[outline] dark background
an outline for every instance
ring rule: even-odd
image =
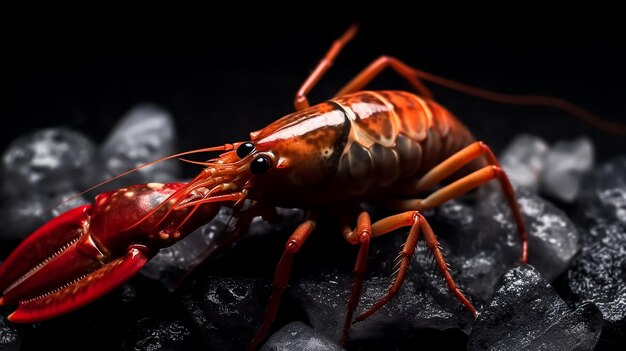
[[[360,24],[360,31],[310,97],[312,103],[328,98],[361,69],[380,55],[393,55],[416,67],[446,77],[499,92],[548,95],[565,98],[611,120],[626,122],[626,67],[626,54],[622,51],[624,39],[616,29],[574,21],[547,29],[529,19],[521,23],[500,24],[441,22],[435,25],[383,16],[345,16],[330,13],[311,21],[290,17],[275,19],[237,19],[220,26],[207,18],[187,26],[178,26],[166,21],[138,21],[132,30],[116,22],[90,25],[88,20],[77,24],[53,23],[28,34],[7,37],[4,44],[6,61],[2,68],[3,94],[0,115],[12,125],[2,129],[0,149],[17,136],[37,128],[62,125],[83,131],[100,143],[118,119],[135,103],[151,101],[173,112],[180,135],[180,151],[247,139],[247,134],[292,111],[292,99],[297,89],[333,41],[354,21]],[[522,107],[497,104],[434,87],[435,97],[450,109],[482,139],[498,151],[515,135],[522,132],[538,134],[550,141],[587,134],[595,140],[600,160],[626,149],[626,139],[599,131],[565,113],[549,108]],[[382,89],[409,89],[408,85],[391,72],[387,72],[371,87]]]

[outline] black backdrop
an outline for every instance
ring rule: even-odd
[[[1,83],[4,87],[0,114],[13,125],[2,130],[1,148],[18,135],[42,127],[64,125],[81,130],[101,142],[117,119],[135,103],[149,101],[162,105],[175,116],[181,140],[178,149],[183,150],[245,139],[248,133],[291,111],[294,93],[334,39],[344,31],[352,20],[329,13],[315,20],[302,20],[286,17],[279,20],[259,18],[253,21],[243,18],[225,25],[214,24],[210,19],[184,27],[157,21],[139,21],[133,30],[111,23],[101,26],[86,23],[44,26],[32,34],[7,38]],[[362,29],[310,97],[312,102],[328,98],[364,66],[382,54],[393,55],[419,68],[477,86],[511,93],[552,95],[568,99],[612,120],[626,121],[626,67],[626,54],[621,51],[623,37],[604,27],[573,24],[566,27],[555,25],[556,30],[533,27],[531,20],[518,32],[511,26],[465,25],[443,27],[447,22],[434,26],[390,18],[386,20],[367,16],[357,19]],[[437,100],[448,107],[482,139],[499,151],[516,133],[525,132],[538,134],[551,141],[586,134],[595,138],[601,159],[626,149],[625,139],[598,131],[564,113],[552,109],[500,105],[434,87]],[[386,73],[371,87],[385,89],[407,89],[408,85],[391,73]]]

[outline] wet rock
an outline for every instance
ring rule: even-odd
[[[232,217],[232,210],[228,208],[221,208],[219,213],[211,222],[195,231],[186,238],[170,247],[162,249],[157,256],[148,262],[141,272],[145,276],[151,279],[159,281],[164,287],[170,291],[176,290],[188,274],[202,263],[206,259],[222,253],[231,246],[237,244],[237,240],[241,240],[253,236],[260,236],[272,233],[281,232],[288,228],[294,228],[302,219],[302,211],[291,209],[277,209],[280,218],[277,223],[268,223],[260,217],[254,218],[247,231],[243,232],[243,237],[233,241],[236,221]]]
[[[515,190],[529,235],[529,261],[548,281],[552,281],[567,269],[579,248],[579,232],[564,212],[527,189],[519,187]],[[513,252],[520,252],[519,237],[516,226],[512,221],[509,209],[498,190],[489,194],[479,205],[479,212],[490,220],[479,224],[479,228],[484,225],[507,240],[502,243],[504,249],[513,249]],[[493,228],[493,224],[497,225]]]
[[[527,134],[521,134],[513,139],[502,153],[498,159],[504,169],[512,181],[517,184],[533,190],[538,190],[542,175],[546,166],[546,157],[548,153],[549,147],[546,141],[539,137]]]
[[[449,292],[441,277],[430,280],[435,274],[434,269],[418,270],[419,266],[414,265],[398,295],[379,311],[364,321],[352,325],[350,332],[350,340],[369,340],[386,337],[393,338],[401,338],[411,336],[417,329],[430,328],[443,330],[453,328],[468,331],[472,316]],[[347,311],[347,305],[353,278],[351,272],[347,271],[326,271],[297,281],[289,291],[292,298],[297,301],[304,310],[314,328],[336,342],[340,339]],[[387,293],[391,280],[388,273],[384,276],[376,275],[368,277],[364,284],[362,297],[354,317],[371,306]]]
[[[285,326],[272,335],[261,348],[260,351],[289,351],[293,350],[312,351],[336,351],[345,350],[343,348],[302,322],[296,321]]]
[[[580,255],[574,263],[573,267],[568,271],[567,278],[568,289],[572,293],[574,302],[578,305],[588,301],[594,302],[602,312],[605,323],[606,331],[622,341],[626,340],[626,228],[618,224],[612,225],[600,225],[590,228],[590,234],[597,240],[592,244],[584,246]]]
[[[16,351],[20,349],[21,342],[22,338],[22,334],[16,327],[9,325],[6,319],[6,315],[0,313],[0,350],[5,351]]]
[[[21,198],[9,199],[3,202],[0,208],[0,227],[3,228],[0,232],[0,238],[7,240],[18,240],[24,238],[36,230],[51,219],[68,210],[87,203],[84,198],[80,197],[64,202],[67,199],[76,194],[73,191],[68,193],[56,195],[36,194]],[[58,207],[63,201],[64,203]]]
[[[425,214],[439,240],[455,281],[477,308],[489,300],[502,274],[511,267],[519,263],[521,253],[519,235],[505,202],[498,198],[498,192],[493,192],[478,200],[479,205],[475,207],[458,201],[450,201],[430,213]],[[443,330],[453,328],[468,332],[472,316],[449,290],[440,273],[433,265],[431,254],[422,241],[418,245],[403,287],[392,301],[365,321],[354,324],[351,328],[351,340],[369,340],[381,337],[409,337],[419,329],[428,328]],[[578,234],[574,226],[561,211],[529,191],[520,189],[517,196],[529,230],[530,240],[530,259],[552,280],[567,269],[578,248]],[[338,340],[344,320],[353,277],[350,265],[332,270],[314,271],[296,280],[288,293],[305,311],[312,326],[334,340]],[[381,237],[372,241],[370,260],[368,264],[369,275],[364,284],[363,294],[357,312],[362,312],[386,294],[392,280],[394,261],[406,237],[400,234]]]
[[[544,140],[536,136],[525,134],[521,134],[514,139],[500,155],[499,161],[513,183],[535,191],[539,191],[565,202],[574,202],[580,190],[582,177],[592,168],[594,161],[594,148],[590,139],[582,137],[573,140],[559,141],[550,147]]]
[[[117,123],[103,144],[100,153],[104,167],[104,171],[101,175],[102,180],[106,179],[146,163],[175,153],[175,128],[173,118],[168,112],[153,104],[142,104],[134,107]],[[140,170],[124,177],[124,184],[133,184],[153,182],[159,182],[163,183],[176,181],[180,166],[176,161],[158,163],[154,165]],[[120,183],[114,182],[106,185],[105,189],[115,189],[121,187]]]
[[[602,316],[597,307],[591,303],[584,304],[572,311],[553,289],[531,265],[512,269],[503,276],[502,283],[487,306],[482,310],[473,327],[468,346],[468,350],[591,350],[595,347],[602,330]]]
[[[72,209],[86,204],[90,204],[92,202],[87,201],[84,196],[78,196],[77,197],[78,193],[74,191],[69,192],[57,194],[52,197],[52,206],[54,206],[49,212],[46,216],[46,221],[47,221],[63,213]]]
[[[0,234],[3,240],[16,240],[23,239],[45,223],[48,211],[53,207],[52,202],[47,196],[39,195],[35,195],[27,198],[4,201],[0,209],[0,227],[3,228]]]
[[[567,274],[567,287],[573,301],[577,306],[587,301],[594,302],[602,312],[605,323],[605,332],[608,338],[626,341],[626,157],[620,157],[603,165],[585,180],[584,190],[580,197],[577,218],[585,228],[582,238],[583,246],[580,254]]]
[[[541,188],[543,192],[565,202],[573,202],[576,198],[579,192],[581,184],[582,176],[588,172],[593,166],[594,162],[594,148],[591,140],[585,137],[581,137],[571,141],[560,141],[554,144],[547,154],[545,161],[547,165],[541,179]]]
[[[583,225],[594,225],[600,223],[619,223],[626,227],[626,156],[622,156],[602,165],[584,180],[583,191],[578,202],[580,209],[578,218],[585,218]]]
[[[232,210],[227,208],[221,208],[217,216],[211,222],[191,233],[188,237],[169,247],[162,249],[157,256],[148,262],[141,272],[145,276],[153,280],[157,280],[170,291],[174,291],[178,288],[186,274],[202,263],[202,260],[205,259],[222,247],[220,244],[224,242],[232,233],[234,221],[231,221]]]
[[[3,188],[6,194],[15,198],[29,196],[36,193],[51,195],[76,189],[84,189],[93,182],[94,165],[97,164],[95,147],[92,141],[82,134],[65,128],[48,128],[25,135],[13,141],[2,155]]]
[[[269,281],[252,278],[234,278],[208,277],[184,296],[183,301],[188,314],[198,329],[202,334],[204,343],[211,349],[220,350],[235,350],[244,349],[252,337],[258,323],[262,317],[269,297]]]
[[[131,350],[161,351],[170,350],[188,350],[194,345],[191,343],[192,335],[191,328],[182,321],[160,320],[154,320],[150,318],[144,318],[134,322],[131,329],[135,329],[135,339],[125,345],[124,349]]]

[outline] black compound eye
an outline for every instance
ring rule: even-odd
[[[251,142],[247,142],[242,144],[237,148],[237,149],[236,153],[239,158],[243,158],[248,155],[253,151],[255,150],[255,145]]]
[[[262,155],[254,159],[250,165],[250,171],[254,174],[256,175],[261,174],[267,171],[270,167],[270,161],[268,157],[264,155]]]

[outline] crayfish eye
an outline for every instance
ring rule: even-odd
[[[238,147],[236,153],[239,158],[243,158],[248,155],[255,150],[255,145],[251,142],[245,142]]]
[[[258,175],[263,173],[267,171],[270,167],[271,162],[270,161],[268,157],[264,155],[262,155],[254,159],[250,165],[250,170],[253,174]]]

